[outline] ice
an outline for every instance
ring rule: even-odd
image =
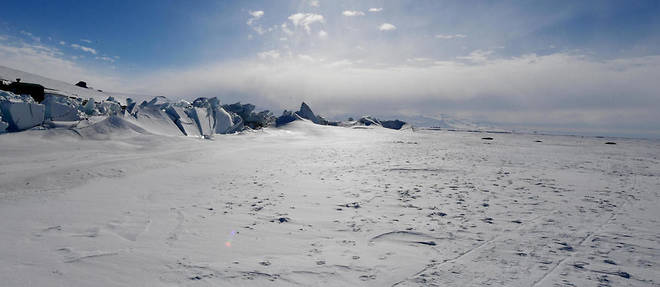
[[[376,126],[380,126],[382,125],[380,121],[377,119],[370,116],[362,116],[357,122],[360,124],[367,126],[375,125]]]
[[[97,106],[95,103],[93,98],[89,98],[83,105],[81,108],[81,109],[86,115],[91,116],[98,115],[99,113],[98,109],[97,111]]]
[[[191,136],[201,136],[200,131],[196,124],[194,120],[190,118],[186,112],[186,108],[190,108],[189,103],[187,107],[183,107],[179,105],[174,105],[167,107],[166,111],[172,120],[179,128],[184,135]]]
[[[44,105],[35,103],[32,98],[33,97],[28,96],[14,95],[12,92],[0,91],[0,110],[2,113],[3,120],[8,123],[8,130],[13,131],[19,131],[28,129],[43,124],[45,113],[45,109]]]
[[[72,99],[65,95],[47,93],[43,102],[42,103],[45,107],[45,119],[53,121],[77,121],[83,119],[85,116],[81,109],[81,102],[78,100]]]
[[[1,114],[0,116],[0,133],[5,133],[7,129],[9,126],[9,124],[3,121]]]
[[[281,126],[297,120],[301,120],[303,119],[312,121],[313,123],[320,124],[322,123],[312,111],[310,107],[303,101],[299,110],[295,112],[284,110],[282,115],[276,119],[276,125]]]
[[[276,126],[282,126],[297,120],[303,120],[303,118],[301,117],[295,112],[284,110],[282,115],[276,119]]]
[[[231,131],[234,124],[232,115],[231,115],[226,111],[222,108],[220,107],[214,111],[215,125],[215,133],[220,134],[225,134]]]
[[[148,105],[141,105],[135,110],[134,114],[127,116],[123,116],[126,120],[136,125],[141,127],[145,130],[155,134],[172,136],[181,135],[187,135],[177,126],[176,121],[173,121],[170,113],[166,110],[162,109],[160,104],[152,105],[146,104]]]
[[[309,106],[304,102],[301,105],[300,110],[296,113],[302,118],[310,120],[315,123],[318,124],[320,123],[318,119]]]
[[[99,114],[104,115],[116,115],[122,112],[121,104],[115,101],[112,98],[107,100],[96,103],[96,110],[98,110]]]

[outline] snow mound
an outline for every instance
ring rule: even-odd
[[[94,122],[95,118],[88,122],[88,125],[80,125],[72,130],[84,138],[102,140],[113,138],[138,135],[151,135],[153,133],[119,115],[114,115],[106,117],[96,117],[100,121]]]

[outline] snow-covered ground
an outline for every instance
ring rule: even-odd
[[[145,96],[133,95],[104,91],[106,92],[101,92],[93,88],[84,88],[73,85],[76,83],[68,83],[44,77],[34,74],[14,69],[0,65],[0,78],[9,81],[14,81],[19,77],[23,83],[34,83],[39,84],[49,89],[60,92],[65,94],[83,99],[87,99],[92,98],[97,101],[105,100],[111,96],[122,103],[125,103],[127,97],[140,98],[146,98]]]
[[[233,286],[237,285],[414,286],[543,286],[564,285],[587,286],[656,286],[660,285],[660,145],[658,141],[502,134],[329,127],[298,120],[286,126],[232,135],[216,135],[212,141],[189,137],[140,134],[134,130],[94,130],[104,137],[58,129],[29,131],[0,135],[0,284],[6,286]],[[605,141],[616,141],[617,145],[605,145]]]

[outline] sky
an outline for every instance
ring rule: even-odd
[[[261,1],[36,1],[3,1],[0,11],[0,65],[74,83],[80,80],[104,90],[145,95],[162,95],[175,99],[218,96],[225,103],[242,101],[275,111],[297,108],[301,101],[308,102],[315,112],[334,119],[368,114],[383,117],[410,116],[440,117],[448,115],[515,129],[648,137],[660,138],[660,1],[404,1],[339,1],[335,0]]]

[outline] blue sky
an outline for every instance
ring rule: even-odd
[[[225,102],[242,100],[275,110],[292,107],[305,99],[322,114],[339,117],[360,113],[388,116],[411,114],[437,116],[442,113],[513,126],[584,130],[609,133],[657,134],[659,129],[660,90],[652,74],[660,71],[660,1],[326,1],[302,0],[298,1],[7,1],[0,10],[0,64],[70,82],[83,79],[102,89],[191,99],[198,96],[217,96]]]

